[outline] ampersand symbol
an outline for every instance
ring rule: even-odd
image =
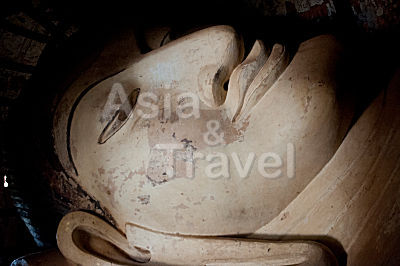
[[[211,146],[213,146],[224,143],[224,133],[218,134],[217,132],[220,127],[220,125],[219,121],[215,120],[211,120],[207,122],[207,127],[208,131],[202,135],[205,143]]]

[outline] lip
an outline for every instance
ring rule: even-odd
[[[237,121],[248,116],[253,108],[266,93],[288,66],[289,62],[288,54],[284,46],[279,44],[275,44],[268,56],[266,49],[261,41],[257,40],[248,56],[241,64],[236,67],[231,76],[228,88],[228,94],[224,105],[227,111],[228,115],[232,122]]]

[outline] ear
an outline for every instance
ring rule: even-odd
[[[80,265],[136,265],[140,262],[148,262],[150,259],[150,253],[133,247],[129,247],[128,242],[124,235],[106,222],[95,216],[81,211],[70,213],[63,217],[58,227],[57,234],[57,244],[62,254],[68,259]]]

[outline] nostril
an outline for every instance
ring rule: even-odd
[[[207,105],[211,107],[216,107],[221,105],[225,101],[228,84],[225,84],[225,80],[229,78],[229,69],[224,66],[212,65],[208,65],[200,69],[198,76],[198,85],[199,83],[198,91],[200,99]]]
[[[228,79],[224,84],[223,87],[225,91],[228,91],[228,87],[229,81]]]

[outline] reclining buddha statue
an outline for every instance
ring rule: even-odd
[[[348,255],[348,264],[359,262],[360,256],[367,254],[370,241],[381,241],[372,237],[391,230],[385,218],[391,211],[389,195],[398,195],[398,165],[400,136],[396,130],[399,124],[398,86],[399,76],[394,79],[386,92],[377,97],[357,120],[354,115],[354,104],[347,95],[352,90],[337,79],[343,46],[331,35],[321,35],[301,43],[292,57],[281,43],[269,47],[260,40],[255,41],[250,51],[245,53],[243,40],[230,26],[214,26],[183,36],[145,54],[140,54],[133,45],[128,65],[111,74],[91,76],[84,73],[69,86],[58,103],[53,120],[54,149],[66,173],[107,211],[113,222],[83,211],[75,211],[65,215],[58,226],[57,243],[62,255],[72,263],[84,265],[159,265],[240,265],[338,265],[335,256],[328,248],[317,241],[319,236],[334,239],[340,243]]]

